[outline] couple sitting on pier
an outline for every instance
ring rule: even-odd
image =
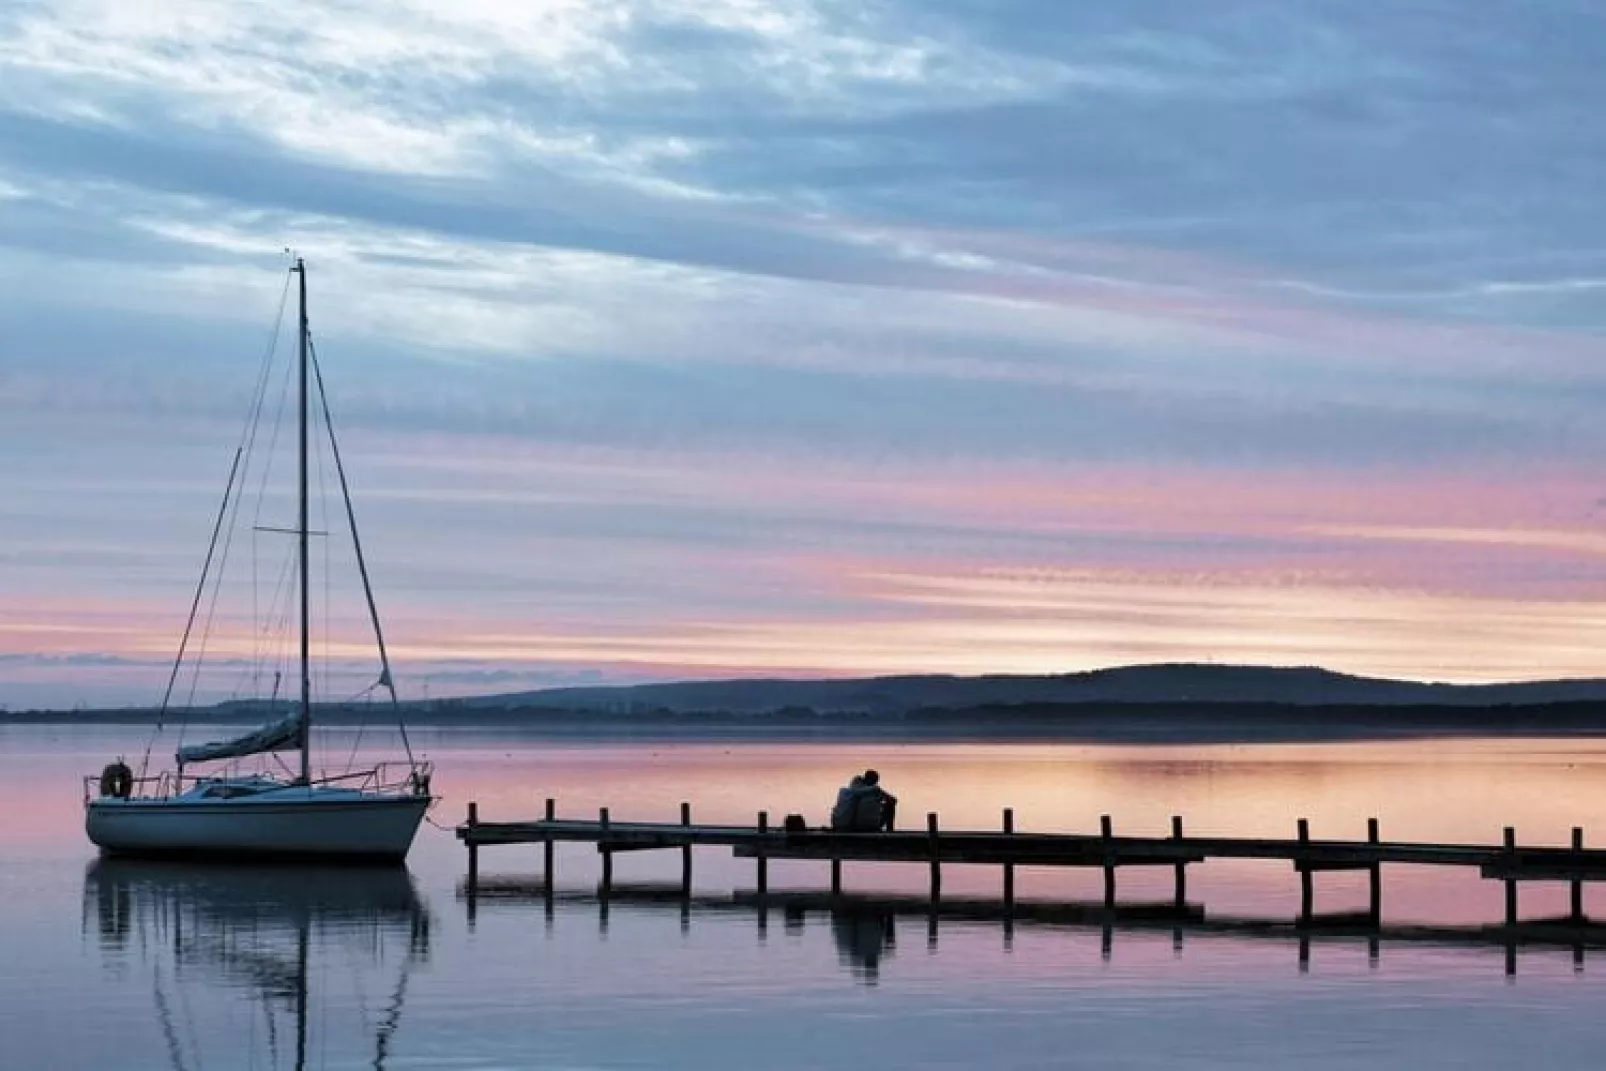
[[[879,773],[873,769],[855,777],[840,790],[831,813],[831,829],[838,831],[854,831],[867,832],[890,831],[894,828],[897,799],[879,786]]]

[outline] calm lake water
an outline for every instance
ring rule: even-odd
[[[563,846],[550,908],[539,893],[540,847],[491,848],[482,854],[482,893],[471,907],[462,889],[466,854],[448,832],[426,825],[404,872],[213,868],[98,861],[82,833],[79,776],[145,744],[139,731],[29,728],[0,730],[0,1068],[41,1068],[978,1068],[1416,1068],[1601,1067],[1606,1060],[1606,953],[1522,947],[1510,976],[1501,945],[1383,938],[1373,955],[1364,939],[1318,936],[1305,948],[1284,929],[1242,934],[1210,928],[1215,919],[1291,919],[1299,885],[1287,864],[1214,862],[1190,869],[1189,893],[1207,923],[1054,924],[924,916],[922,868],[847,864],[848,909],[757,909],[747,902],[753,865],[712,848],[698,851],[694,903],[658,894],[680,877],[678,852],[617,856],[618,893],[605,907],[596,900],[597,856],[590,846]],[[450,827],[475,798],[485,819],[536,817],[550,795],[562,814],[672,820],[686,799],[700,821],[750,822],[758,809],[821,821],[838,784],[866,764],[880,768],[908,826],[939,810],[944,826],[993,828],[1010,805],[1021,829],[1090,831],[1109,812],[1118,832],[1165,832],[1174,813],[1200,834],[1288,836],[1303,815],[1317,837],[1363,836],[1370,815],[1390,839],[1495,841],[1513,824],[1524,842],[1565,843],[1574,824],[1606,844],[1606,742],[1494,740],[1314,745],[1143,747],[1000,744],[624,743],[422,734],[445,799],[433,818]],[[1386,868],[1383,907],[1388,923],[1493,923],[1501,917],[1502,889],[1469,873]],[[1097,872],[1022,870],[1017,887],[1023,900],[1091,902],[1102,896]],[[1318,874],[1318,910],[1351,911],[1366,905],[1365,875]],[[821,892],[828,886],[827,863],[772,863],[771,890]],[[943,893],[953,899],[997,895],[997,868],[948,868]],[[1123,900],[1168,898],[1170,873],[1122,872]],[[1566,887],[1524,888],[1526,918],[1565,913]],[[1606,899],[1590,895],[1585,906],[1606,916]]]

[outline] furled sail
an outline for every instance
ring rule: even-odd
[[[197,762],[213,761],[297,748],[301,745],[303,724],[301,715],[299,711],[237,738],[183,747],[176,752],[177,762],[182,765]]]

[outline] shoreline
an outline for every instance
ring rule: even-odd
[[[1503,706],[1238,704],[1237,702],[1043,704],[931,709],[879,714],[787,710],[761,714],[722,712],[597,712],[519,707],[402,708],[407,727],[434,734],[505,735],[581,740],[598,739],[776,742],[830,739],[918,742],[1119,743],[1299,743],[1487,737],[1582,739],[1606,735],[1606,703],[1576,702]],[[31,711],[0,715],[0,728],[30,726],[69,728],[151,727],[156,713],[150,709],[93,711]],[[231,727],[260,722],[264,712],[203,709],[167,713],[170,725]],[[382,729],[392,722],[372,708],[332,707],[316,712],[319,728]]]

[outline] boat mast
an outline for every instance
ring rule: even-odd
[[[303,784],[310,784],[310,736],[311,702],[309,612],[308,443],[308,333],[306,273],[303,259],[298,256],[293,269],[299,276],[299,488],[298,542],[300,593],[300,671],[301,677],[300,722],[301,746],[300,779]]]

